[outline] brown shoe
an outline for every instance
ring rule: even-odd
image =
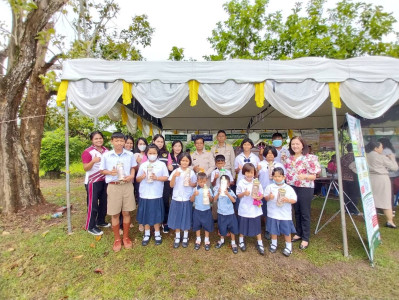
[[[125,249],[131,249],[132,247],[132,240],[131,242],[130,238],[126,237],[128,238],[123,238],[123,244]]]
[[[119,238],[118,240],[116,240],[114,241],[113,248],[112,248],[114,252],[119,252],[121,250],[122,242]]]

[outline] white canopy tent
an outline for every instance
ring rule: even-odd
[[[399,100],[399,60],[387,57],[361,57],[345,60],[333,60],[321,58],[304,58],[286,61],[262,61],[236,60],[213,62],[184,62],[108,61],[93,59],[80,59],[66,61],[63,66],[62,81],[57,101],[62,101],[65,97],[86,115],[97,117],[107,113],[113,118],[118,118],[118,112],[132,131],[138,123],[142,123],[143,131],[150,133],[152,125],[141,119],[118,102],[119,97],[123,94],[123,104],[129,104],[133,96],[151,116],[162,119],[162,129],[194,130],[231,129],[249,130],[272,129],[334,128],[336,149],[338,149],[337,123],[343,123],[346,112],[352,112],[360,116],[371,119],[381,116]],[[339,154],[336,150],[337,155],[340,193],[341,213],[344,247],[344,255],[348,256]],[[68,130],[66,124],[66,140]],[[67,198],[69,193],[67,183]],[[336,107],[340,108],[337,114]]]

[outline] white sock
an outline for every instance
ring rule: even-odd
[[[244,237],[239,237],[239,243],[243,243],[244,241]]]
[[[146,235],[150,236],[150,230],[145,230],[145,235],[148,236]]]
[[[200,244],[201,242],[201,237],[197,237],[196,239],[196,243]]]
[[[155,231],[155,237],[160,236],[160,231]]]
[[[176,235],[176,239],[180,239],[180,235],[181,237],[180,232],[176,232],[175,235]]]
[[[273,238],[271,241],[273,246],[277,247],[277,239],[273,240]]]
[[[263,246],[263,241],[262,240],[258,240],[257,242],[259,246]]]
[[[150,234],[150,230],[145,230],[145,231],[144,239],[142,239],[146,241],[149,240],[150,236],[149,238]]]
[[[231,245],[235,245],[236,244],[235,240],[232,240],[231,243]]]
[[[184,235],[183,238],[186,239],[188,238],[188,231],[184,231]]]
[[[208,242],[209,244],[209,237],[205,237],[204,241],[206,245]]]
[[[224,238],[222,236],[220,239],[221,244],[222,243],[224,243]]]
[[[291,252],[292,250],[292,243],[290,242],[286,242],[286,248],[288,248]]]

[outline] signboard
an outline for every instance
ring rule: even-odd
[[[373,264],[374,250],[381,242],[377,214],[376,210],[370,182],[369,173],[367,162],[365,155],[364,143],[360,124],[360,120],[348,114],[346,114],[350,136],[353,147],[354,157],[355,155],[355,161],[363,206],[365,223],[369,246],[369,258]]]
[[[247,135],[245,134],[226,134],[226,138],[229,139],[243,139],[247,138]]]
[[[209,134],[200,134],[196,135],[192,134],[191,136],[191,140],[194,141],[197,139],[195,138],[203,138],[204,142],[211,141],[213,141],[213,135]]]
[[[187,135],[178,135],[166,134],[165,137],[165,141],[187,141]]]
[[[268,132],[260,133],[259,138],[261,139],[268,140],[272,140],[272,137],[275,132],[276,131],[271,131],[273,132]],[[287,132],[279,132],[283,137],[283,139],[287,139],[288,135]]]
[[[324,130],[320,130],[319,141],[319,146],[321,150],[334,150],[335,148],[334,135],[333,130],[326,129]]]

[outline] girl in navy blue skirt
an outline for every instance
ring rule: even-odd
[[[145,233],[142,242],[142,246],[147,246],[150,239],[150,226],[154,226],[155,232],[155,244],[159,246],[162,242],[162,238],[160,234],[160,224],[162,223],[164,216],[164,211],[163,198],[162,198],[164,182],[168,179],[168,171],[166,165],[158,159],[159,148],[155,145],[151,144],[147,148],[145,153],[148,159],[147,161],[141,164],[136,179],[136,181],[140,183],[139,188],[140,205],[139,206],[137,216],[137,220],[139,224],[144,224]]]
[[[194,172],[188,167],[191,165],[192,161],[190,154],[186,152],[180,156],[178,160],[180,167],[173,171],[169,178],[171,188],[173,188],[173,192],[172,199],[169,211],[168,222],[169,227],[175,230],[176,237],[173,245],[175,249],[178,248],[180,244],[180,231],[183,229],[184,233],[182,244],[184,248],[188,247],[188,231],[191,227],[192,221],[192,203],[190,202],[190,198],[193,192],[193,187],[195,187],[197,179]]]

